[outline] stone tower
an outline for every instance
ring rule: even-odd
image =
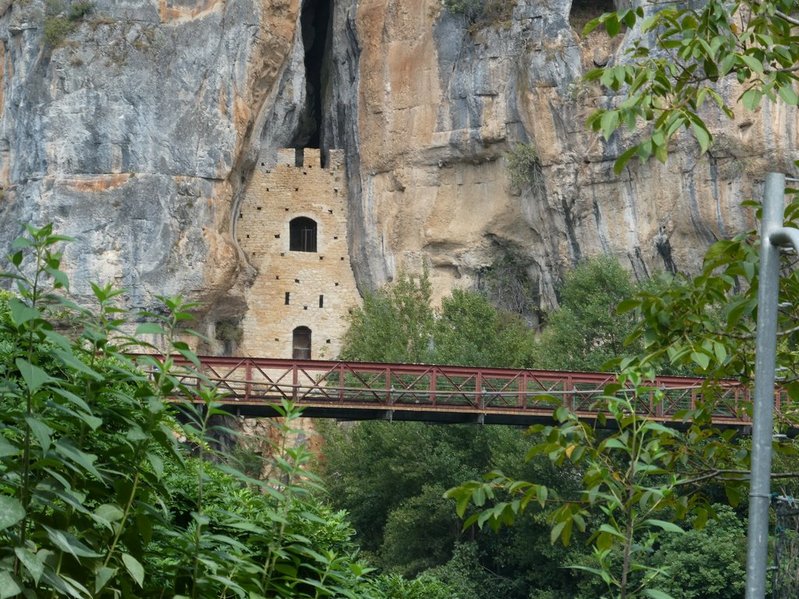
[[[348,253],[346,185],[342,151],[330,150],[326,164],[323,168],[319,149],[278,149],[276,166],[256,168],[241,205],[237,230],[239,244],[258,274],[247,295],[248,311],[244,319],[241,351],[246,355],[282,358],[315,359],[333,359],[339,354],[349,311],[360,303]]]

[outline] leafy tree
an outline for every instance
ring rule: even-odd
[[[541,461],[528,465],[518,465],[512,457],[527,451],[531,443],[519,430],[506,427],[442,426],[414,423],[363,422],[346,427],[320,423],[325,442],[322,469],[324,481],[336,506],[350,511],[360,545],[384,568],[407,575],[427,572],[454,587],[456,595],[467,599],[489,597],[526,598],[532,588],[555,588],[568,594],[574,587],[567,573],[542,575],[542,564],[560,565],[567,549],[551,547],[546,540],[547,523],[543,519],[502,535],[479,535],[465,538],[449,501],[442,496],[446,488],[499,464],[509,472],[562,481],[555,486],[570,485],[570,469],[556,469]],[[414,292],[425,284],[401,289],[380,292],[381,302],[368,303],[355,315],[344,354],[350,359],[375,360],[386,359],[385,345],[392,343],[392,359],[406,360],[400,349],[415,347],[401,331],[418,331],[412,327],[399,327],[385,318],[402,319],[398,305],[402,302],[408,314],[432,315],[434,319],[428,330],[427,359],[454,364],[492,366],[530,366],[534,340],[531,331],[518,316],[495,309],[483,295],[459,290],[444,300],[437,315],[429,305],[429,295]],[[371,330],[376,327],[397,331],[390,342]],[[408,298],[424,305],[410,308]],[[476,556],[476,562],[467,564],[467,556]]]
[[[605,14],[586,28],[604,25],[610,35],[617,35],[623,26],[640,26],[643,35],[632,41],[627,59],[588,75],[617,93],[623,91],[626,98],[593,114],[588,123],[608,139],[623,125],[633,130],[642,121],[649,125],[645,137],[622,154],[614,166],[618,173],[631,157],[667,159],[669,140],[682,128],[690,129],[704,153],[713,139],[699,112],[709,99],[730,118],[733,109],[713,86],[728,75],[743,87],[738,100],[748,109],[754,109],[764,97],[794,105],[799,101],[794,87],[799,49],[793,30],[799,22],[792,15],[796,5],[793,1],[735,2],[708,1],[697,5],[656,7],[648,16],[641,7]],[[593,537],[598,567],[592,570],[620,597],[637,596],[666,597],[657,567],[636,551],[653,545],[657,529],[674,530],[673,519],[694,508],[699,527],[707,517],[708,505],[692,485],[713,479],[728,478],[729,499],[736,502],[749,462],[745,444],[732,445],[729,438],[707,426],[712,403],[684,413],[691,422],[687,434],[666,432],[647,420],[635,425],[634,407],[623,390],[612,387],[604,400],[618,427],[597,443],[566,410],[556,414],[561,424],[548,431],[549,443],[538,447],[552,459],[585,462],[582,502],[599,506],[604,515]],[[755,289],[757,280],[756,246],[744,237],[715,246],[708,254],[702,274],[694,281],[683,281],[664,294],[648,294],[623,306],[626,310],[639,309],[643,319],[637,333],[649,352],[622,365],[635,367],[621,376],[621,381],[651,374],[655,364],[688,365],[720,377],[739,372],[748,373]],[[451,492],[464,514],[470,503],[481,506],[499,490],[513,496],[473,515],[469,521],[497,525],[514,521],[517,514],[536,501],[546,506],[549,489],[542,485],[509,479],[497,472],[486,481],[472,481]],[[587,526],[585,515],[573,502],[553,513],[553,537],[562,539],[574,527]],[[789,315],[782,316],[781,364],[792,375],[786,382],[792,396],[795,330]],[[791,274],[782,283],[782,299],[794,299],[797,279]],[[595,451],[602,446],[617,458],[610,463]],[[637,505],[627,502],[639,494]],[[725,456],[716,462],[716,451]]]
[[[714,506],[715,516],[702,529],[690,529],[683,535],[677,535],[664,539],[652,557],[652,563],[668,572],[660,584],[674,599],[737,599],[743,595],[745,578],[746,528],[744,523],[730,507],[722,505]]]
[[[682,533],[682,529],[672,522],[694,512],[706,520],[708,512],[707,501],[688,472],[690,460],[699,459],[689,449],[697,444],[696,430],[686,435],[636,414],[637,398],[659,393],[643,384],[648,377],[634,371],[626,371],[620,376],[619,384],[608,386],[601,401],[608,415],[615,422],[616,430],[601,434],[563,406],[556,411],[557,426],[537,427],[543,439],[527,453],[527,460],[545,454],[557,467],[570,463],[580,466],[582,480],[575,493],[544,484],[511,478],[498,470],[487,474],[483,480],[473,480],[449,491],[447,495],[457,500],[457,513],[464,515],[471,504],[479,508],[466,519],[465,526],[488,524],[495,529],[514,522],[518,515],[535,506],[543,509],[550,506],[551,539],[568,544],[575,531],[590,531],[596,565],[575,564],[571,567],[596,575],[604,582],[610,595],[622,599],[642,596],[663,597],[656,588],[664,570],[651,564],[648,557],[663,533]],[[718,444],[713,444],[713,455],[720,463],[727,459]]]
[[[422,363],[429,361],[430,356],[434,322],[434,314],[431,304],[431,285],[426,270],[418,280],[405,273],[401,273],[396,282],[372,294],[366,294],[362,307],[353,309],[350,325],[344,339],[344,345],[340,359],[385,362],[399,362]]]
[[[505,367],[533,367],[533,334],[521,318],[508,312],[496,310],[483,295],[456,289],[442,301],[441,311],[434,328],[434,347],[433,358],[436,363]]]
[[[635,287],[629,275],[613,257],[599,257],[581,263],[565,276],[560,292],[560,308],[552,313],[535,354],[535,365],[540,368],[572,370],[601,370],[612,359],[620,357],[630,350],[625,348],[625,339],[633,329],[634,321],[627,315],[619,315],[616,310],[618,304],[632,295]]]
[[[622,93],[625,98],[611,107],[599,109],[589,118],[589,125],[608,139],[623,125],[632,130],[642,121],[648,126],[645,138],[624,152],[617,161],[615,167],[617,174],[634,155],[644,161],[652,156],[663,162],[667,159],[669,140],[682,128],[690,130],[704,153],[712,144],[712,136],[702,117],[708,103],[731,119],[734,106],[739,103],[749,110],[754,110],[764,98],[796,106],[799,99],[795,90],[799,52],[794,30],[799,21],[795,16],[795,2],[791,0],[740,0],[732,2],[709,0],[702,3],[669,4],[646,10],[642,7],[630,8],[606,14],[586,25],[587,32],[601,24],[612,37],[619,34],[624,27],[640,27],[640,35],[632,39],[625,58],[616,64],[587,73],[587,79],[599,81],[613,92]],[[732,104],[718,90],[721,83],[738,85],[741,92]]]

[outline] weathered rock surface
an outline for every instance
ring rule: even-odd
[[[246,312],[243,289],[255,274],[235,242],[235,212],[256,160],[265,162],[279,146],[311,144],[345,149],[350,201],[349,240],[353,265],[361,290],[380,286],[403,268],[414,270],[428,263],[437,295],[475,284],[485,269],[509,256],[533,282],[542,307],[554,304],[556,280],[577,260],[600,253],[615,254],[640,277],[661,269],[692,271],[707,243],[753,225],[740,201],[757,194],[764,171],[791,168],[798,148],[795,109],[765,105],[757,114],[740,114],[734,122],[707,115],[719,143],[704,157],[689,138],[677,141],[667,165],[631,163],[620,177],[613,176],[612,162],[624,148],[624,139],[603,140],[583,128],[591,109],[614,100],[579,81],[585,69],[619,59],[618,50],[599,34],[582,41],[570,24],[570,0],[521,0],[498,22],[474,26],[443,9],[440,0],[95,0],[89,13],[70,21],[68,4],[0,1],[0,44],[3,80],[0,111],[0,240],[5,248],[25,223],[55,222],[60,232],[77,238],[66,254],[66,265],[78,293],[86,295],[90,280],[112,280],[128,288],[130,306],[151,307],[157,294],[180,294],[201,302],[209,322]],[[507,155],[520,143],[534,146],[539,160],[534,183],[515,190],[509,178]],[[59,19],[71,29],[60,41],[45,43],[45,30]]]
[[[2,121],[0,125],[0,171],[5,196],[0,204],[0,236],[5,244],[19,232],[22,223],[55,222],[58,231],[76,238],[64,260],[78,294],[87,294],[89,280],[115,281],[128,288],[130,306],[152,307],[155,294],[180,294],[212,306],[230,290],[241,267],[230,233],[230,207],[260,143],[253,129],[280,74],[294,38],[299,10],[299,2],[250,0],[156,1],[97,0],[88,14],[71,21],[68,6],[34,0],[7,5],[0,19],[0,38],[4,52]],[[47,44],[44,31],[55,23],[72,29],[60,40]]]
[[[616,137],[605,143],[582,124],[594,108],[613,101],[579,80],[585,69],[612,59],[614,47],[601,33],[582,41],[569,24],[570,2],[517,2],[510,22],[475,30],[458,17],[439,11],[436,0],[412,0],[398,5],[377,0],[360,4],[359,21],[362,40],[359,130],[363,202],[378,220],[361,260],[372,265],[367,271],[378,274],[383,264],[417,269],[424,260],[432,263],[435,286],[441,293],[453,285],[471,285],[480,269],[509,254],[526,267],[544,306],[555,302],[553,284],[566,269],[584,257],[604,253],[615,254],[641,278],[657,270],[695,270],[706,244],[751,226],[748,213],[738,205],[758,191],[761,175],[769,169],[790,169],[797,149],[795,110],[765,105],[760,114],[742,115],[732,123],[708,114],[719,143],[709,155],[701,156],[691,139],[680,140],[666,165],[632,163],[619,178],[612,173],[612,163],[626,146]],[[540,159],[542,182],[515,195],[510,191],[506,154],[517,143],[533,144]]]

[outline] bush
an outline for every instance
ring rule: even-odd
[[[543,173],[536,148],[531,144],[515,144],[506,154],[506,166],[513,193],[518,194],[529,188],[535,193],[542,193],[544,189]]]
[[[43,31],[45,44],[52,49],[59,46],[69,34],[75,30],[78,22],[94,9],[94,3],[87,0],[80,0],[70,5],[68,10],[61,0],[47,0],[45,10],[45,18]]]
[[[511,0],[443,0],[443,4],[446,10],[453,14],[464,16],[472,26],[481,27],[501,25],[510,21],[515,2]]]

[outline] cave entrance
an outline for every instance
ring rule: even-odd
[[[304,60],[305,71],[306,101],[299,125],[291,146],[297,148],[320,148],[324,98],[328,79],[329,63],[331,0],[304,0],[301,15],[301,25],[303,45],[305,53]]]
[[[599,17],[604,13],[616,10],[615,0],[573,0],[569,16],[569,22],[572,28],[580,34],[587,23],[593,19]]]

